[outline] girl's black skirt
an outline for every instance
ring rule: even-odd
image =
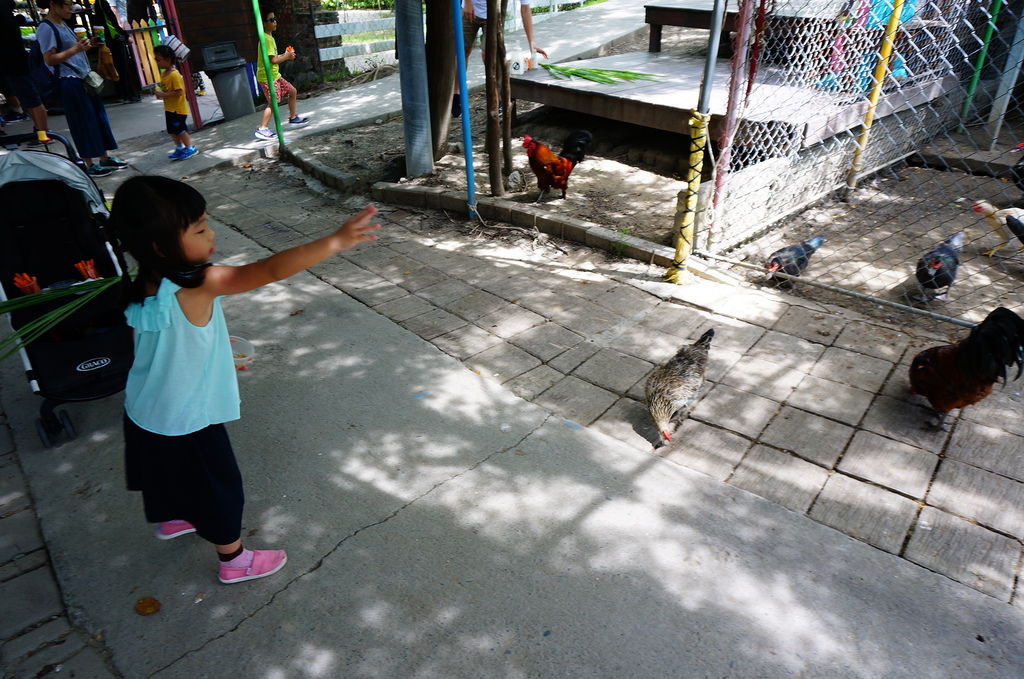
[[[241,476],[224,424],[215,424],[190,434],[179,436],[165,436],[142,429],[125,414],[124,419],[125,451],[125,466],[128,490],[142,491],[146,519],[153,523],[182,519],[195,525],[199,536],[215,544],[226,545],[239,539],[244,499]]]

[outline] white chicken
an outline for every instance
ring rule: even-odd
[[[972,209],[977,213],[985,217],[986,222],[990,227],[1002,240],[1001,244],[981,254],[991,257],[1000,250],[1006,247],[1016,238],[1023,244],[1020,250],[1024,252],[1024,233],[1018,233],[1020,223],[1024,221],[1024,209],[1012,207],[998,210],[994,205],[983,200],[977,200],[972,203]],[[1008,223],[1008,217],[1015,218]]]

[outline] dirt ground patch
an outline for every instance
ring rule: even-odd
[[[807,278],[901,304],[910,303],[909,294],[917,290],[913,275],[917,258],[952,234],[964,229],[967,239],[959,280],[947,300],[919,305],[936,314],[977,322],[997,304],[1020,305],[1024,265],[1020,257],[988,258],[978,254],[994,244],[990,230],[969,208],[971,201],[984,197],[1002,208],[1010,203],[1006,183],[995,179],[903,166],[863,183],[847,203],[830,197],[784,221],[772,232],[729,254],[733,257],[760,266],[771,251],[821,233],[827,239],[806,273]],[[686,186],[676,170],[665,167],[664,156],[678,150],[679,159],[686,154],[688,138],[520,101],[518,124],[513,129],[514,166],[527,181],[525,187],[505,195],[508,200],[532,204],[539,193],[520,144],[523,133],[557,147],[567,132],[580,127],[593,131],[595,141],[590,153],[572,175],[566,200],[549,196],[540,206],[550,212],[572,216],[659,244],[671,245],[677,194]],[[305,138],[296,145],[328,166],[358,177],[357,190],[366,190],[374,181],[399,179],[404,142],[401,118]],[[875,302],[801,284],[792,292],[813,301],[838,305],[896,324],[909,323],[944,333],[959,332],[953,325],[912,315]],[[480,94],[471,98],[475,182],[478,195],[490,195],[484,151],[485,102]],[[403,181],[464,191],[466,179],[464,157],[455,151],[438,160],[433,176]],[[665,27],[664,48],[699,56],[706,48],[706,32]],[[741,281],[754,286],[766,285],[763,274],[738,267],[733,272]],[[608,53],[643,51],[648,45],[644,34],[616,47]],[[454,121],[448,140],[459,149],[462,128]]]
[[[528,134],[549,145],[559,147],[567,131],[583,127],[593,132],[595,140],[591,152],[571,177],[566,200],[548,197],[542,204],[543,209],[583,219],[654,242],[669,243],[676,204],[676,195],[685,186],[678,174],[664,163],[665,149],[679,148],[680,158],[687,150],[685,137],[569,112],[553,110],[526,102],[518,102],[519,124],[513,128],[514,166],[527,180],[526,186],[505,196],[511,200],[532,203],[539,194],[520,142],[522,134]],[[380,180],[396,181],[401,174],[396,162],[404,153],[402,120],[397,118],[309,137],[296,142],[296,147],[328,166],[356,177],[359,191]],[[411,183],[466,190],[465,162],[461,150],[462,130],[456,119],[450,129],[449,140],[455,150],[437,161],[433,176],[415,179]],[[471,127],[475,139],[473,151],[476,190],[481,195],[490,195],[483,144],[486,112],[483,95],[471,96]],[[706,47],[706,32],[692,29],[665,29],[664,48],[698,54]],[[648,37],[644,34],[616,46],[609,54],[646,50]]]

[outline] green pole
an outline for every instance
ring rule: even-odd
[[[961,126],[966,126],[966,118],[972,103],[985,61],[987,56],[987,52],[994,32],[997,19],[1002,6],[1002,0],[993,0],[992,9],[980,52],[976,61],[973,75],[969,85],[965,100],[961,110]]]
[[[283,137],[280,117],[276,94],[273,82],[271,82],[271,65],[269,56],[266,50],[265,39],[265,34],[263,28],[263,23],[258,0],[252,0],[253,9],[256,23],[258,39],[259,54],[259,58],[263,63],[268,83],[269,103],[272,109],[279,148],[283,147],[285,143]]]

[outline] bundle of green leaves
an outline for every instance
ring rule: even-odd
[[[0,361],[16,353],[20,347],[25,346],[41,337],[87,304],[104,291],[122,280],[120,276],[91,280],[65,287],[45,290],[32,294],[22,296],[0,303],[0,316],[5,314],[64,297],[73,296],[72,300],[30,321],[0,340]]]
[[[551,64],[539,64],[551,75],[557,79],[569,79],[573,76],[604,84],[613,84],[617,81],[653,80],[660,76],[656,74],[610,69],[604,69],[573,67]]]

